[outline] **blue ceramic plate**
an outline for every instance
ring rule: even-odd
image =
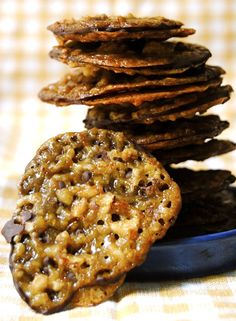
[[[162,242],[152,247],[144,264],[136,268],[129,273],[128,280],[174,279],[195,277],[225,272],[236,268],[236,228],[228,231],[178,239],[172,241]]]

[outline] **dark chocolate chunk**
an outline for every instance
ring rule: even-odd
[[[34,215],[33,213],[28,211],[23,211],[21,215],[22,215],[22,222],[23,224],[28,221],[32,219]]]
[[[65,183],[62,181],[61,181],[58,183],[58,187],[61,189],[66,187]]]
[[[19,234],[24,230],[24,226],[23,225],[14,223],[14,222],[13,218],[12,220],[9,220],[4,226],[1,232],[4,237],[9,244],[11,242],[13,237]]]
[[[85,183],[89,181],[92,176],[92,173],[90,171],[86,171],[82,173],[82,181]]]

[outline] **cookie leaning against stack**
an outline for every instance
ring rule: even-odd
[[[62,134],[50,139],[40,147],[32,161],[28,165],[19,186],[19,199],[12,219],[4,227],[2,233],[12,246],[10,265],[15,285],[24,300],[36,311],[47,314],[66,308],[98,304],[111,296],[123,282],[128,271],[143,262],[152,244],[164,236],[167,230],[175,221],[181,205],[180,190],[158,161],[138,148],[121,133],[100,129],[93,129],[85,132]]]

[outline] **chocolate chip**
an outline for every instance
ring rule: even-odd
[[[74,218],[70,220],[68,225],[67,230],[69,234],[77,232],[78,233],[82,233],[83,231],[83,227],[84,227],[82,222],[81,219],[77,218]]]
[[[24,226],[20,224],[15,224],[13,219],[9,221],[8,221],[4,226],[1,232],[4,237],[8,243],[10,243],[13,237],[19,234],[24,230]]]
[[[30,239],[30,238],[29,234],[23,234],[21,237],[21,241],[19,242],[26,244]]]
[[[47,294],[50,300],[53,301],[53,302],[58,300],[58,292],[51,289],[46,289],[46,291],[45,291]]]
[[[112,191],[115,187],[116,189],[117,180],[115,180],[112,176],[109,181],[109,184],[104,185],[103,187],[103,191],[106,192]]]
[[[120,157],[114,157],[113,160],[124,163],[123,159]]]
[[[157,221],[163,226],[165,225],[165,222],[163,218],[161,218]]]
[[[113,222],[120,221],[120,215],[115,213],[113,213],[112,216],[112,220]]]
[[[67,248],[67,253],[71,254],[72,255],[76,255],[78,253],[79,249],[74,247],[70,245],[68,245]]]
[[[77,137],[76,135],[75,135],[71,137],[71,140],[74,142],[76,142],[78,138]]]
[[[76,147],[75,150],[74,148],[75,154],[77,154],[82,150],[82,146],[78,146],[80,147]]]
[[[31,212],[27,211],[24,211],[21,213],[22,217],[22,222],[23,224],[33,218],[34,214]]]
[[[53,259],[49,257],[45,257],[43,260],[44,267],[45,266],[46,266],[50,265],[55,268],[57,268],[57,264]]]
[[[82,181],[85,183],[89,181],[92,176],[92,173],[90,171],[86,171],[82,173]]]
[[[39,240],[43,243],[49,243],[50,242],[50,238],[49,234],[45,231],[39,234]]]
[[[47,275],[51,274],[50,273],[50,270],[52,266],[54,269],[58,268],[58,265],[52,258],[46,257],[43,260],[43,265],[41,271],[43,273]]]
[[[58,185],[60,189],[67,187],[66,186],[64,182],[63,181],[59,181]]]
[[[130,168],[129,167],[126,171],[125,176],[126,178],[130,178],[132,175],[132,169]]]
[[[67,271],[66,272],[66,278],[71,281],[73,282],[77,282],[75,281],[77,280],[75,275],[73,271],[69,270]]]
[[[108,192],[112,190],[111,186],[107,185],[103,186],[103,189],[104,193]]]
[[[108,154],[107,156],[107,152],[103,151],[99,153],[95,156],[95,159],[101,159],[105,161],[108,161],[109,159]]]
[[[46,265],[42,267],[41,272],[46,275],[49,275],[50,273],[49,267]]]
[[[96,145],[100,146],[101,144],[101,142],[97,140],[95,140],[94,143],[94,145]]]
[[[170,188],[169,187],[167,184],[163,184],[163,185],[159,187],[160,191],[162,192]]]
[[[144,180],[140,180],[138,186],[143,187],[145,186],[145,184]]]

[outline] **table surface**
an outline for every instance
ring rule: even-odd
[[[0,0],[0,154],[0,229],[11,216],[17,197],[17,185],[26,165],[30,161],[38,147],[48,138],[65,131],[79,131],[83,129],[82,121],[86,113],[85,106],[73,106],[65,108],[57,108],[39,101],[37,94],[41,87],[58,79],[68,68],[57,62],[49,59],[48,52],[55,42],[51,34],[46,31],[46,26],[59,19],[71,16],[77,17],[94,13],[123,14],[132,12],[138,15],[161,15],[183,21],[187,27],[194,27],[198,31],[187,40],[208,46],[213,54],[210,63],[223,66],[226,71],[225,80],[236,88],[236,2],[232,0],[219,1],[209,0],[190,1],[182,0],[138,1],[119,0],[115,1],[103,0],[65,0],[59,1],[33,0]],[[147,316],[149,320],[173,321],[214,320],[236,320],[236,271],[214,276],[179,281],[147,282],[126,283],[111,300],[93,308],[78,308],[46,317],[34,313],[20,298],[13,286],[8,266],[9,246],[0,235],[0,321],[61,320],[70,320],[79,318],[85,320],[137,320]],[[234,93],[231,100],[223,106],[214,107],[212,110],[231,122],[231,126],[221,137],[235,139],[236,135],[236,99]],[[227,155],[210,159],[204,162],[187,162],[187,165],[196,168],[220,168],[230,169],[236,174],[236,152]]]

